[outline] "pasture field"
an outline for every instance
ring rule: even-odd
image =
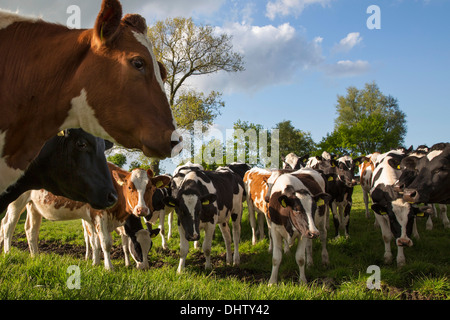
[[[278,286],[267,287],[271,271],[271,256],[268,252],[268,238],[255,245],[251,245],[251,231],[246,207],[244,211],[240,247],[241,263],[239,267],[226,266],[223,240],[218,227],[213,244],[212,257],[213,271],[205,271],[203,254],[192,246],[186,264],[186,271],[180,275],[176,274],[179,258],[179,238],[175,222],[173,236],[169,242],[170,250],[162,250],[160,236],[156,237],[149,258],[151,269],[143,271],[125,267],[119,237],[115,235],[115,248],[112,255],[115,270],[111,272],[105,271],[103,265],[93,267],[90,261],[84,261],[84,241],[81,221],[59,222],[43,221],[40,234],[40,255],[34,258],[29,257],[24,230],[25,214],[21,219],[16,229],[12,251],[8,254],[0,253],[0,299],[29,300],[39,299],[78,300],[275,300],[420,300],[450,300],[450,229],[444,229],[442,222],[435,218],[433,231],[425,230],[425,218],[418,218],[419,239],[413,239],[415,246],[405,249],[406,266],[398,269],[395,263],[386,266],[383,262],[384,247],[379,228],[373,226],[374,216],[367,220],[364,215],[361,187],[357,186],[353,196],[353,206],[350,223],[350,238],[334,238],[334,228],[331,220],[328,234],[328,246],[330,265],[325,267],[321,264],[319,239],[313,241],[314,265],[306,269],[308,285],[298,284],[298,268],[294,259],[294,249],[284,255],[279,274]],[[368,290],[366,281],[373,274],[366,269],[373,264],[381,268],[381,290]],[[79,267],[79,289],[69,289],[67,283],[71,274],[67,269],[74,264]],[[397,249],[393,246],[394,258]]]

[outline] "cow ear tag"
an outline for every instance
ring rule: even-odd
[[[317,202],[317,206],[323,206],[325,203],[323,199],[319,199]]]
[[[334,179],[331,175],[328,179],[328,181],[333,181]]]
[[[388,213],[386,212],[380,212],[380,215],[386,215]]]
[[[399,171],[401,169],[400,165],[398,165],[397,168]]]
[[[282,198],[281,204],[283,208],[286,208],[287,206],[286,201],[283,199]]]
[[[65,136],[64,130],[61,131],[56,135],[61,137]]]
[[[164,184],[162,181],[158,181],[156,184],[156,187],[159,188]]]
[[[202,205],[209,205],[210,204],[209,200],[205,200],[203,203],[202,201]]]
[[[415,215],[419,217],[424,217],[424,213],[422,212],[420,212]]]

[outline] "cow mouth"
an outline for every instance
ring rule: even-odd
[[[177,131],[173,131],[170,138],[169,142],[165,143],[163,147],[155,147],[155,144],[150,141],[143,140],[143,145],[141,149],[146,156],[163,160],[164,159],[177,156],[183,149],[183,140],[182,136],[177,133]]]

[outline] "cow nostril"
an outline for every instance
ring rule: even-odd
[[[183,140],[182,136],[179,136],[177,140],[171,140],[171,144],[172,148],[173,148],[182,142]]]
[[[108,204],[112,206],[113,205],[117,202],[118,198],[116,194],[112,192],[109,192],[107,196],[107,200]]]

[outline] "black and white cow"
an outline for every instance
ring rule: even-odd
[[[164,199],[165,204],[175,208],[178,218],[178,225],[180,236],[180,260],[177,272],[181,273],[185,268],[185,262],[189,249],[189,241],[198,241],[200,237],[200,229],[206,230],[202,248],[206,259],[205,268],[210,269],[212,264],[210,259],[212,240],[216,224],[219,224],[226,246],[226,260],[228,264],[240,265],[239,249],[240,233],[244,191],[244,187],[241,177],[228,168],[221,167],[215,171],[191,170],[185,175],[175,195],[168,197]],[[234,250],[234,256],[231,250],[231,237],[228,223],[232,219]]]
[[[277,284],[278,273],[282,258],[282,249],[284,240],[291,244],[298,237],[297,251],[295,256],[300,272],[300,282],[307,282],[305,274],[305,264],[312,264],[311,239],[316,237],[321,236],[322,245],[322,261],[327,264],[328,262],[328,254],[326,250],[326,230],[325,221],[326,203],[332,198],[325,192],[325,181],[319,173],[310,169],[301,169],[291,174],[287,173],[279,175],[274,181],[269,198],[267,218],[273,244],[272,271],[268,285]],[[309,246],[308,255],[305,255],[307,245]],[[316,222],[320,227],[320,233],[316,226]]]
[[[433,203],[450,204],[450,143],[440,143],[432,146],[426,156],[419,159],[416,164],[417,173],[409,184],[404,189],[403,198],[407,201],[417,203]]]
[[[396,149],[380,155],[377,157],[376,164],[372,179],[372,187],[370,192],[372,200],[372,209],[376,214],[375,216],[381,228],[382,236],[385,246],[384,259],[386,263],[392,263],[392,255],[390,243],[393,237],[398,248],[397,257],[397,265],[402,266],[405,264],[404,247],[410,247],[414,244],[411,239],[411,235],[418,236],[415,224],[416,215],[422,214],[424,208],[421,209],[405,201],[399,193],[395,190],[394,185],[401,173],[400,164],[402,160],[407,154],[406,149]]]
[[[401,161],[400,166],[402,172],[398,180],[394,185],[394,189],[404,195],[404,199],[409,202],[416,202],[410,197],[413,193],[409,187],[417,177],[419,172],[429,163],[429,158],[428,154],[432,151],[426,145],[422,145],[412,152]],[[439,208],[440,217],[443,223],[445,228],[450,228],[450,222],[447,216],[447,205],[442,203],[437,205]],[[426,230],[432,230],[433,227],[432,216],[437,214],[435,205],[432,203],[433,215],[429,215],[426,225]],[[437,144],[430,148],[434,151],[438,150],[442,150],[446,147],[442,144]],[[422,183],[427,179],[424,177],[419,179],[416,183]],[[424,190],[431,192],[431,187],[425,187]],[[430,155],[431,159],[438,153],[434,153],[434,155]],[[432,169],[428,172],[431,173]],[[406,188],[406,194],[404,191]],[[416,192],[415,196],[417,196]]]
[[[32,162],[18,181],[6,189],[0,196],[0,212],[5,211],[10,203],[16,200],[26,191],[44,189],[56,195],[63,196],[75,201],[86,202],[96,209],[103,209],[116,204],[117,196],[107,164],[104,152],[113,146],[111,142],[95,137],[81,129],[69,129],[52,138],[45,143],[38,156]]]
[[[172,196],[172,190],[169,186],[165,188],[160,188],[155,191],[152,198],[152,207],[151,213],[147,216],[143,218],[147,223],[153,225],[159,220],[159,226],[162,243],[162,249],[168,249],[167,240],[169,240],[171,238],[172,234],[173,214],[174,208],[166,205],[163,200],[167,197]],[[164,224],[166,215],[168,218],[168,232],[166,241],[165,225]]]
[[[283,165],[283,169],[288,169],[297,170],[302,168],[305,167],[305,162],[309,157],[310,156],[306,155],[302,157],[297,156],[295,153],[289,153],[286,157],[282,157]]]
[[[327,153],[323,153],[329,155],[325,157],[323,155],[320,159],[316,158],[308,162],[311,167],[324,173],[327,177],[326,188],[326,192],[332,196],[332,199],[329,203],[333,217],[333,220],[335,228],[335,236],[339,237],[341,228],[347,238],[349,235],[349,225],[350,213],[352,205],[353,186],[357,183],[354,176],[355,169],[360,163],[363,157],[353,158],[347,155],[341,157],[336,160]]]

